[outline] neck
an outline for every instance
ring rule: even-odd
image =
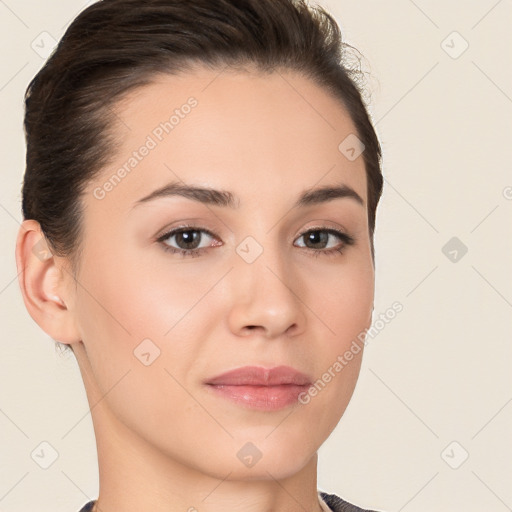
[[[125,427],[105,430],[95,425],[99,467],[100,491],[95,510],[99,512],[138,512],[145,509],[154,512],[223,512],[227,510],[234,512],[321,512],[317,491],[317,456],[316,453],[300,471],[286,478],[275,479],[268,473],[266,478],[251,480],[231,480],[229,473],[222,478],[202,472],[170,457],[151,446]]]

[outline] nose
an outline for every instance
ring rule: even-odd
[[[289,336],[301,334],[306,328],[305,302],[301,296],[304,292],[301,280],[296,270],[286,262],[283,254],[279,250],[266,247],[262,254],[253,263],[248,263],[241,258],[235,263],[235,267],[231,273],[231,302],[228,317],[229,327],[234,334],[240,336],[258,335],[269,339],[273,339],[281,336]]]

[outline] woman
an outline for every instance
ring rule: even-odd
[[[345,47],[334,19],[324,11],[293,0],[105,0],[90,6],[72,23],[53,54],[28,87],[26,97],[27,166],[23,186],[23,223],[17,239],[16,255],[22,293],[28,311],[45,332],[72,351],[78,361],[91,410],[98,452],[100,490],[98,499],[85,504],[81,512],[182,511],[361,511],[336,495],[317,491],[317,451],[337,425],[351,398],[360,368],[365,331],[371,324],[374,293],[374,234],[376,208],[382,191],[379,143],[351,72],[342,65]]]

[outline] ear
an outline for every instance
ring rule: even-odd
[[[67,270],[62,268],[62,263],[50,251],[38,222],[34,220],[26,220],[22,222],[18,233],[16,245],[16,262],[20,287],[25,305],[30,315],[39,326],[53,339],[62,343],[70,344],[81,341],[73,313],[67,306],[74,302],[71,294],[74,287],[69,285],[73,278]]]

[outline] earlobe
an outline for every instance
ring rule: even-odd
[[[66,289],[65,282],[68,277],[58,265],[46,242],[44,235],[38,222],[34,220],[24,220],[18,232],[16,247],[16,260],[19,283],[25,305],[30,315],[39,326],[51,337],[57,341],[68,344],[80,341],[80,336],[76,328],[74,314],[67,307]]]

